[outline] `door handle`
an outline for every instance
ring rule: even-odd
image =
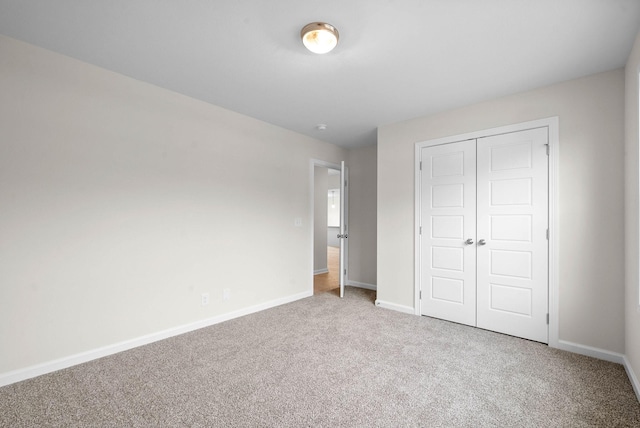
[[[473,239],[470,238],[465,241],[465,245],[472,245],[474,243]]]
[[[486,245],[486,241],[484,239],[481,239],[478,241],[478,245],[481,246]]]
[[[348,238],[348,234],[343,234],[345,235],[339,234],[337,236],[338,239],[345,238],[345,239]]]

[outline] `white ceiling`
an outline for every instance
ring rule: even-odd
[[[378,126],[624,66],[640,24],[640,0],[325,0],[317,2],[292,0],[0,0],[0,33],[292,130],[349,148],[375,143]],[[327,55],[316,55],[306,51],[299,38],[300,28],[312,21],[325,21],[337,27],[341,37],[337,48]],[[326,132],[314,129],[320,122],[328,125]]]

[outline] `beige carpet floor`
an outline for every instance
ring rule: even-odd
[[[430,318],[406,315],[374,307],[374,293],[347,287],[345,299],[339,299],[333,291],[19,383],[0,388],[0,426],[5,427],[182,427],[591,427],[640,427],[640,407],[622,366],[561,351],[537,343]]]

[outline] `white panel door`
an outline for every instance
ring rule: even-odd
[[[420,221],[422,232],[420,236],[421,254],[421,272],[420,285],[422,314],[474,326],[476,322],[476,284],[475,259],[476,247],[474,242],[476,233],[476,140],[469,140],[461,142],[422,148],[421,153],[422,170],[421,179],[421,217]]]
[[[548,343],[547,315],[548,311],[548,184],[547,127],[477,139],[477,326],[487,329],[541,342]]]
[[[338,236],[340,244],[339,265],[340,272],[339,275],[340,297],[344,298],[344,291],[347,280],[348,250],[348,171],[344,161],[341,161],[340,180],[341,178],[340,191],[340,232]]]

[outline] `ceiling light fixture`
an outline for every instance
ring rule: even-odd
[[[303,43],[307,49],[316,54],[324,54],[332,50],[337,45],[339,37],[339,34],[336,28],[329,24],[321,22],[313,22],[303,27],[301,31],[301,36]]]

